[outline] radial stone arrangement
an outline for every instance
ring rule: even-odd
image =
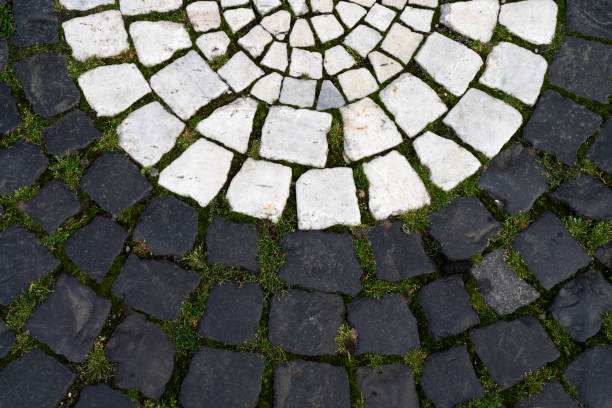
[[[0,0],[0,408],[178,408],[413,408],[612,407],[612,0]]]

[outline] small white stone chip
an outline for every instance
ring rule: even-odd
[[[59,0],[60,4],[66,8],[70,10],[75,10],[84,11],[92,9],[102,5],[106,5],[115,4],[115,0]]]
[[[198,2],[190,3],[186,8],[188,17],[195,31],[200,32],[206,32],[220,27],[221,23],[221,18],[217,1],[196,1]]]
[[[201,35],[196,41],[196,44],[201,51],[204,55],[206,59],[210,60],[218,56],[226,54],[227,49],[230,43],[230,40],[226,33],[222,31],[218,31],[216,32],[212,32]]]
[[[321,43],[325,43],[339,37],[344,33],[344,29],[333,14],[325,14],[323,15],[315,16],[311,18],[311,22],[318,37]]]
[[[279,42],[274,42],[270,47],[267,52],[263,59],[261,61],[261,65],[284,72],[288,66],[288,62],[287,47],[285,43]]]
[[[322,57],[320,53],[308,51],[297,48],[293,49],[291,54],[290,75],[294,77],[298,77],[305,75],[312,79],[320,79],[322,76]]]
[[[247,25],[255,19],[255,14],[251,8],[238,8],[224,11],[223,15],[232,32],[235,33]]]
[[[329,75],[334,75],[342,71],[351,67],[356,63],[353,57],[347,52],[345,48],[340,45],[325,50],[324,60],[323,64],[326,71]]]
[[[349,29],[355,26],[367,13],[367,12],[364,8],[357,4],[345,1],[341,1],[337,3],[335,8],[342,21]]]
[[[153,12],[163,13],[176,10],[182,6],[182,0],[119,0],[120,10],[123,15],[131,16],[135,15],[146,14]]]
[[[256,25],[245,35],[238,40],[238,44],[250,54],[254,58],[258,57],[264,50],[267,44],[273,41],[271,34],[267,31],[260,25]]]
[[[282,81],[282,77],[279,73],[274,72],[263,77],[257,81],[251,89],[251,95],[258,99],[265,102],[269,104],[273,104],[279,98],[281,87]]]
[[[472,39],[487,42],[491,40],[495,26],[496,26],[499,9],[499,4],[498,0],[472,0],[443,4],[441,8],[440,22],[462,35]]]
[[[557,20],[558,7],[555,1],[551,0],[526,0],[524,1],[502,4],[499,16],[499,22],[506,27],[511,32],[527,41],[536,44],[549,44],[552,42],[555,32]]]
[[[315,99],[317,81],[315,80],[300,79],[289,77],[285,77],[283,81],[281,93],[279,101],[283,104],[299,106],[300,107],[312,107]]]
[[[370,9],[368,13],[365,18],[365,22],[371,25],[379,30],[384,32],[389,26],[395,17],[396,12],[376,2]]]
[[[351,70],[342,73],[337,77],[344,93],[350,102],[351,101],[362,98],[375,92],[378,90],[378,84],[368,69],[364,68],[359,68]]]
[[[353,29],[344,39],[343,43],[357,52],[361,57],[365,58],[369,52],[373,50],[382,38],[381,34],[377,31],[367,26],[362,24]]]
[[[217,72],[230,86],[235,92],[240,92],[246,88],[258,78],[264,75],[264,72],[243,52],[241,51],[237,53],[224,65]]]
[[[420,8],[412,7],[406,7],[400,16],[400,20],[410,27],[418,31],[425,32],[431,31],[431,24],[434,14],[434,10],[429,10]]]
[[[315,45],[315,41],[314,36],[310,27],[308,23],[305,19],[297,19],[293,26],[289,38],[289,43],[291,47],[310,47]]]
[[[170,59],[175,52],[182,49],[190,48],[192,44],[189,34],[182,24],[168,21],[137,21],[130,25],[129,30],[140,62],[146,66],[154,66]]]
[[[381,44],[381,49],[398,58],[402,63],[407,64],[423,39],[423,34],[417,33],[398,23],[394,23]]]
[[[368,59],[374,70],[377,80],[382,83],[391,78],[403,70],[403,68],[401,64],[395,60],[389,57],[384,54],[377,51],[373,51],[368,55]]]
[[[72,49],[72,54],[75,59],[81,62],[93,57],[105,58],[109,57],[116,56],[129,49],[128,36],[124,26],[124,23],[120,12],[116,10],[110,10],[82,17],[78,17],[67,21],[62,24],[65,35],[66,41]]]

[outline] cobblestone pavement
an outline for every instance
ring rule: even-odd
[[[44,407],[113,408],[335,407],[612,408],[612,1],[608,0],[349,0],[55,0],[0,0],[0,408]]]

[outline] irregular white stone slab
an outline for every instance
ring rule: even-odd
[[[494,157],[519,128],[522,123],[522,116],[516,109],[500,100],[490,96],[484,92],[471,87],[447,115],[442,122],[451,127],[464,142],[470,145],[490,158]]]
[[[182,57],[177,59],[159,71],[150,78],[151,87],[181,119],[186,120],[194,115],[196,111],[227,91],[228,87],[197,53],[192,50]]]
[[[296,109],[285,106],[272,106],[269,111],[262,129],[261,144],[259,154],[263,157],[274,160],[284,160],[300,164],[318,167],[324,167],[326,163],[328,148],[326,136],[331,127],[332,117],[329,113],[320,112],[304,109]]]
[[[499,9],[499,4],[498,0],[471,0],[469,1],[457,2],[445,4],[441,6],[440,22],[457,32],[471,39],[487,42],[491,39],[497,20]]]
[[[349,68],[355,65],[355,61],[353,57],[347,52],[345,48],[339,45],[333,47],[326,50],[323,63],[326,71],[329,75],[334,75],[341,71]]]
[[[417,209],[430,204],[430,197],[422,181],[416,172],[410,165],[406,158],[396,151],[392,151],[384,156],[376,158],[369,162],[363,164],[363,169],[369,184],[369,205],[370,211],[376,220],[381,220],[393,215],[397,215],[412,210]]]
[[[287,47],[285,43],[279,42],[274,42],[270,47],[261,62],[264,66],[284,72],[288,66],[288,62]]]
[[[281,88],[282,80],[282,76],[277,73],[272,73],[259,79],[251,89],[251,95],[269,104],[271,104],[278,100]]]
[[[378,85],[375,79],[370,72],[370,71],[365,68],[358,68],[341,73],[337,77],[344,93],[349,101],[351,101],[362,98],[374,92],[378,89]]]
[[[352,161],[356,161],[368,156],[373,155],[393,147],[402,142],[402,138],[394,123],[374,101],[369,98],[365,98],[359,101],[340,108],[343,121],[344,137],[344,154]]]
[[[281,1],[279,0],[253,0],[255,6],[259,14],[263,16],[267,14],[281,5]]]
[[[480,69],[483,63],[481,57],[474,51],[462,44],[434,31],[427,39],[415,57],[415,61],[438,83],[445,87],[448,91],[457,96],[461,96],[467,89],[469,85]]]
[[[367,12],[364,8],[357,4],[345,1],[339,1],[335,8],[343,23],[350,29],[356,25],[367,13]]]
[[[115,4],[115,0],[60,0],[60,4],[66,8],[70,10],[75,10],[84,11],[92,9],[102,5],[106,5]]]
[[[419,5],[421,6],[433,8],[438,7],[438,0],[409,0],[409,4]]]
[[[396,12],[389,8],[385,7],[380,4],[376,3],[371,8],[365,18],[365,22],[371,25],[381,31],[385,31],[389,26],[395,17]]]
[[[219,192],[227,179],[233,157],[232,152],[204,139],[199,139],[161,172],[158,181],[159,185],[179,195],[191,198],[197,201],[200,206],[205,207]]]
[[[367,8],[369,8],[377,1],[375,0],[349,0],[352,2]]]
[[[279,101],[284,104],[302,107],[312,107],[315,97],[317,80],[308,80],[289,77],[284,77]]]
[[[333,0],[312,0],[310,1],[312,12],[315,13],[331,13],[333,10],[334,5],[333,4]]]
[[[338,90],[331,81],[325,79],[322,83],[317,102],[316,110],[326,110],[334,108],[338,108],[345,105],[345,101],[343,97]]]
[[[173,115],[165,110],[159,102],[152,102],[129,114],[116,129],[119,136],[119,145],[124,150],[135,160],[144,167],[154,166],[164,154],[168,152],[174,147],[176,140],[185,128],[185,124]]]
[[[208,60],[210,60],[218,56],[225,54],[229,45],[230,40],[226,33],[222,31],[207,33],[202,35],[196,40],[196,44],[201,51]]]
[[[122,112],[142,97],[152,91],[151,88],[135,64],[124,64],[100,66],[84,73],[78,78],[78,82],[89,105],[97,112],[97,116],[113,116]]]
[[[226,196],[233,211],[262,219],[268,219],[276,223],[281,216],[289,196],[292,174],[291,168],[286,166],[261,160],[256,160],[248,158],[231,182]]]
[[[217,1],[198,1],[188,5],[186,9],[188,17],[195,31],[200,32],[206,32],[220,27],[221,23],[221,18]]]
[[[306,3],[306,0],[288,0],[288,2],[292,10],[296,16],[300,16],[305,14],[308,13],[308,7]]]
[[[430,173],[430,178],[433,183],[445,191],[449,191],[455,187],[461,182],[478,171],[481,165],[477,158],[468,151],[453,141],[439,136],[431,132],[425,132],[422,136],[418,137],[413,143],[416,152],[422,164],[428,168]]]
[[[290,75],[295,77],[299,77],[305,74],[312,79],[320,79],[322,76],[322,57],[320,53],[307,51],[297,48],[293,49],[291,54]]]
[[[245,5],[249,3],[249,0],[221,0],[221,6],[223,9],[233,7]]]
[[[317,169],[309,170],[299,177],[296,183],[296,195],[298,219],[298,227],[302,230],[313,230],[324,229],[336,225],[358,226],[361,220],[356,193],[356,188],[353,178],[352,168],[330,168],[328,169]]]
[[[361,57],[365,58],[372,49],[379,43],[382,38],[381,34],[377,31],[365,25],[359,25],[345,37],[343,43],[357,52]]]
[[[258,57],[264,50],[267,44],[273,41],[271,34],[267,31],[260,25],[256,25],[245,35],[238,40],[238,44],[249,53],[252,57]]]
[[[225,20],[233,33],[237,32],[248,24],[255,19],[255,14],[251,8],[238,8],[224,11],[223,14]]]
[[[511,32],[527,41],[536,44],[549,44],[552,42],[555,32],[557,20],[558,6],[553,0],[527,0],[525,1],[515,2],[502,5],[499,16],[499,22],[506,27]]]
[[[254,81],[258,78],[264,75],[264,73],[244,52],[240,51],[233,56],[230,60],[217,71],[220,76],[226,81],[235,92],[239,92],[245,89]]]
[[[423,35],[412,31],[406,27],[398,23],[394,23],[381,44],[381,49],[396,57],[405,64],[407,64],[423,39]]]
[[[166,21],[138,21],[131,24],[129,29],[139,61],[146,66],[153,66],[161,63],[171,58],[174,53],[179,50],[191,47],[191,39],[183,24]]]
[[[417,77],[406,72],[388,85],[380,94],[380,98],[387,109],[394,115],[396,124],[410,137],[414,137],[424,128],[430,123],[434,121],[448,110],[446,106],[439,97],[434,90],[429,87],[426,83]]]
[[[123,20],[120,12],[116,10],[111,10],[93,14],[83,17],[79,17],[66,21],[62,25],[65,35],[66,41],[72,49],[72,54],[75,59],[79,61],[84,61],[93,57],[105,58],[118,55],[129,49],[128,37],[125,29]]]
[[[373,51],[368,55],[368,59],[373,67],[375,72],[376,77],[379,83],[382,83],[391,78],[403,70],[403,68],[401,64],[395,60],[377,51]]]
[[[291,20],[291,16],[289,12],[285,10],[281,10],[271,15],[264,17],[261,22],[261,25],[271,34],[278,38],[279,35],[283,35],[289,32]]]
[[[431,31],[431,24],[434,14],[434,10],[429,10],[420,8],[410,7],[406,7],[400,16],[400,20],[410,27],[418,31],[427,32]]]
[[[382,0],[382,5],[395,8],[395,9],[402,10],[405,6],[407,2],[407,0]]]
[[[155,12],[163,13],[176,10],[182,6],[182,0],[119,0],[121,14],[130,16]]]
[[[324,14],[326,15],[321,15],[311,18],[311,22],[318,37],[322,44],[342,36],[341,35],[345,32],[341,25],[333,14]]]
[[[543,57],[528,50],[511,43],[505,42],[501,42],[493,48],[487,59],[487,65],[485,70],[479,80],[479,82],[492,88],[498,89],[515,97],[529,105],[533,105],[536,101],[540,93],[548,65],[546,61]]]
[[[289,38],[289,42],[292,47],[310,47],[315,45],[315,41],[314,36],[310,27],[308,23],[305,19],[297,19],[290,34]]]

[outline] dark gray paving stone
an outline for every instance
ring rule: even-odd
[[[200,279],[196,272],[185,270],[167,260],[142,260],[132,253],[122,268],[120,275],[114,281],[112,287],[112,294],[121,298],[132,307],[151,315],[161,320],[174,320],[179,317],[182,303],[188,294],[198,286]]]
[[[553,316],[568,333],[577,341],[583,342],[598,333],[601,327],[602,313],[612,313],[612,286],[599,271],[592,269],[568,282],[560,289],[549,310]]]
[[[44,185],[33,198],[25,202],[24,207],[25,211],[32,220],[42,227],[48,234],[54,231],[69,218],[79,213],[81,209],[80,202],[76,193],[59,180],[53,179]]]
[[[423,247],[421,234],[414,232],[407,234],[403,232],[403,223],[398,221],[391,223],[381,223],[372,229],[368,231],[368,237],[374,254],[376,265],[376,274],[378,279],[383,281],[394,282],[424,274],[434,273],[437,267],[426,255]]]
[[[204,337],[227,344],[240,344],[252,339],[256,332],[261,318],[263,307],[263,293],[258,284],[249,282],[242,284],[234,282],[227,282],[222,285],[213,288],[206,300],[206,307],[198,328],[199,334]]]
[[[149,250],[154,254],[161,256],[172,255],[183,257],[192,247],[198,232],[198,214],[195,209],[172,196],[165,196],[158,199],[153,199],[148,203],[147,208],[141,216],[133,232],[133,239],[144,242]]]
[[[346,233],[337,233],[317,231],[299,231],[283,237],[280,242],[282,250],[286,256],[286,261],[279,271],[279,278],[291,285],[295,285],[310,289],[333,293],[340,292],[353,296],[361,291],[361,285],[360,278],[362,274],[362,270],[356,255],[350,235]]]
[[[259,251],[257,245],[258,235],[253,224],[236,223],[215,214],[211,223],[208,228],[206,236],[206,242],[208,254],[207,260],[209,264],[218,264],[230,267],[237,267],[256,272],[260,271],[258,260]]]
[[[21,47],[27,47],[39,44],[54,44],[59,41],[58,26],[58,20],[54,13],[54,0],[20,0],[14,2],[12,8],[16,29],[10,40],[11,44]]]
[[[411,366],[402,364],[398,365],[384,365],[378,368],[357,368],[357,375],[359,390],[368,408],[392,408],[419,407],[419,398],[416,389]]]
[[[317,355],[334,354],[337,348],[335,341],[339,329],[344,322],[345,308],[342,297],[338,295],[313,292],[308,292],[292,289],[278,297],[276,295],[271,301],[268,338],[272,344],[292,353],[313,356]]]
[[[521,381],[524,375],[531,371],[537,370],[546,364],[557,359],[561,355],[536,318],[532,316],[522,316],[512,321],[508,322],[502,320],[482,328],[472,330],[470,336],[476,352],[486,367],[489,374],[501,389],[506,389]]]
[[[104,210],[118,216],[124,209],[137,203],[142,200],[151,192],[152,186],[140,172],[138,167],[119,152],[108,152],[101,156],[89,167],[80,181],[80,187]]]
[[[513,313],[519,308],[529,304],[536,300],[540,296],[538,291],[526,282],[517,276],[516,272],[504,261],[504,249],[500,248],[486,255],[479,264],[472,268],[471,274],[476,279],[476,288],[479,293],[487,304],[490,307],[499,315],[505,315]]]
[[[568,367],[565,372],[565,376],[571,385],[575,387],[578,393],[578,398],[584,408],[608,408],[612,407],[612,387],[610,387],[610,374],[612,371],[612,345],[597,344],[593,347],[581,353]]]
[[[21,118],[20,116],[9,86],[3,83],[0,83],[0,134],[5,134],[17,128],[21,123]]]
[[[546,385],[541,392],[531,397],[527,396],[522,399],[514,408],[580,408],[576,401],[567,394],[559,382],[553,382]]]
[[[502,210],[512,215],[516,215],[522,212],[527,212],[541,195],[546,192],[548,185],[547,179],[543,175],[544,169],[536,162],[534,150],[526,148],[520,143],[516,143],[496,156],[490,163],[478,181],[478,186],[494,199],[497,206]]]
[[[0,195],[11,193],[21,188],[33,185],[41,174],[47,169],[48,163],[48,159],[37,146],[21,139],[7,149],[0,150]]]
[[[78,104],[80,97],[79,91],[69,75],[64,57],[51,52],[46,52],[28,57],[12,64],[16,74],[23,87],[26,98],[32,103],[34,111],[38,114],[45,117],[56,115],[72,108]]]
[[[563,88],[577,95],[606,104],[610,95],[611,87],[610,79],[612,78],[612,46],[595,41],[569,36],[565,36],[561,47],[550,66],[549,73],[549,80],[552,84]]]
[[[54,408],[62,400],[76,376],[73,372],[39,349],[35,349],[24,356],[8,364],[0,373],[0,407],[7,408]]]
[[[460,261],[447,263],[441,266],[441,271],[444,276],[448,276],[461,274],[465,274],[469,273],[472,267],[472,262],[468,260],[469,261]]]
[[[425,285],[420,291],[418,297],[418,302],[424,310],[428,323],[429,331],[435,342],[458,334],[480,323],[478,316],[471,306],[469,295],[466,290],[462,279],[458,276],[452,276],[447,278],[442,278]]]
[[[17,299],[21,294],[22,290],[27,290],[30,282],[36,281],[52,271],[59,265],[59,261],[43,246],[35,235],[18,225],[12,225],[0,234],[0,283],[0,304],[7,305]]]
[[[610,242],[604,246],[597,249],[594,255],[599,261],[607,267],[607,268],[612,269],[612,241]]]
[[[121,252],[125,240],[129,234],[119,225],[101,216],[97,216],[92,222],[76,232],[68,239],[64,245],[65,252],[72,262],[82,271],[98,282],[101,282],[115,259]]]
[[[489,239],[494,237],[501,228],[501,226],[479,200],[474,197],[461,197],[455,199],[440,211],[430,216],[431,225],[429,231],[433,238],[440,242],[443,254],[452,261],[466,260],[485,249]]]
[[[190,364],[188,372],[182,384],[179,397],[179,402],[183,408],[203,408],[207,407],[224,408],[231,408],[235,407],[256,408],[261,388],[261,380],[265,367],[265,361],[254,354],[233,352],[227,350],[204,348],[196,353]]]
[[[597,221],[612,220],[612,190],[601,182],[583,173],[580,178],[576,179],[572,178],[565,180],[556,190],[551,193],[551,196],[567,206],[579,216],[589,218]]]
[[[4,38],[0,38],[0,74],[1,74],[6,70],[8,59],[8,48],[6,40]]]
[[[126,396],[118,390],[114,390],[106,384],[97,384],[99,385],[87,386],[80,392],[79,399],[74,408],[137,408],[138,404],[132,401]]]
[[[612,120],[607,120],[602,130],[593,143],[589,148],[587,152],[587,157],[598,167],[610,174],[612,174]]]
[[[6,326],[2,320],[0,320],[0,358],[2,358],[8,354],[11,348],[15,343],[15,334]]]
[[[274,408],[347,408],[351,406],[350,402],[349,385],[347,372],[342,368],[323,363],[310,362],[299,360],[295,360],[287,363],[279,363],[274,365]]]
[[[583,34],[604,38],[612,40],[612,0],[571,0],[567,2],[567,24],[566,28],[568,31],[579,32]]]
[[[433,402],[435,408],[452,408],[461,403],[474,399],[482,398],[485,392],[484,388],[477,379],[466,345],[461,344],[431,355],[426,360],[423,369],[421,384],[428,399]]]
[[[398,294],[391,294],[379,299],[360,298],[347,305],[348,313],[348,322],[357,331],[358,339],[356,351],[357,355],[368,353],[388,355],[403,355],[420,346],[416,320],[412,314],[405,299]]]
[[[111,302],[97,295],[89,288],[81,284],[74,278],[62,274],[58,279],[53,291],[48,297],[46,301],[34,310],[31,317],[24,326],[24,330],[29,330],[33,336],[50,347],[55,353],[64,355],[70,362],[82,363],[91,349],[94,341],[101,331],[111,307]]]
[[[331,81],[325,80],[322,84],[317,101],[317,105],[316,109],[320,111],[334,108],[338,108],[345,105],[345,100],[341,94]]]
[[[136,388],[146,396],[150,398],[157,399],[161,396],[172,374],[174,363],[175,346],[164,332],[154,324],[145,320],[143,316],[138,314],[132,314],[116,328],[105,348],[105,354],[109,362],[116,364],[113,379],[113,384],[118,387],[124,389]]]
[[[560,220],[548,210],[526,229],[519,233],[511,244],[512,248],[519,253],[520,257],[526,262],[528,268],[537,278],[545,289],[549,290],[557,284],[573,275],[577,270],[589,264],[590,258],[571,235]]]
[[[47,151],[54,156],[61,157],[71,153],[76,152],[86,147],[95,140],[101,138],[102,134],[95,126],[91,119],[83,112],[79,110],[74,110],[63,117],[53,125],[43,130],[43,136]]]

